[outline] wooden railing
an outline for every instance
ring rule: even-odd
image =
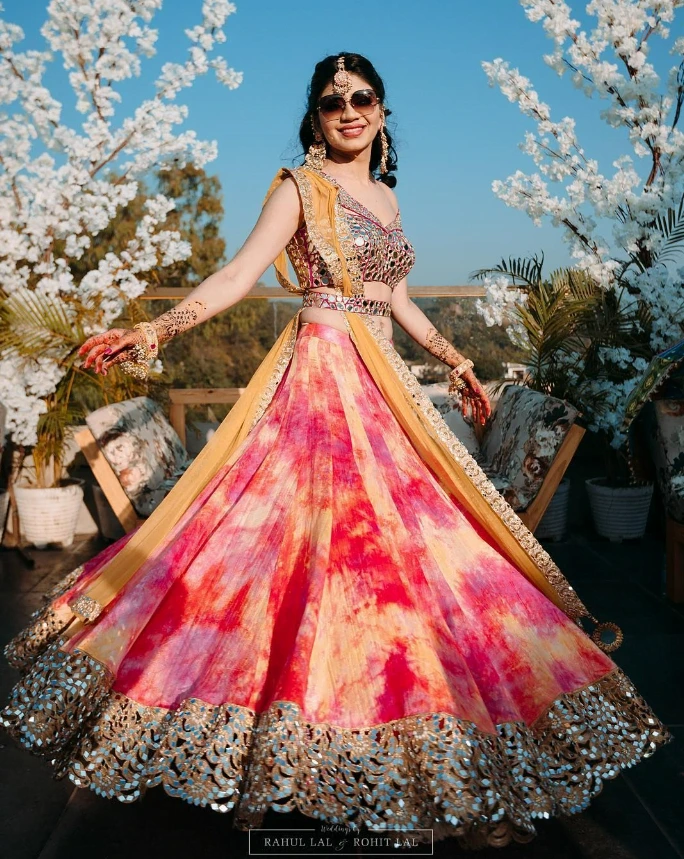
[[[481,286],[473,285],[457,286],[409,286],[409,296],[413,298],[430,298],[434,297],[449,298],[471,298],[484,296],[484,290]],[[140,297],[140,300],[175,299],[180,300],[193,291],[189,288],[171,287],[156,287],[150,289]],[[291,299],[296,299],[299,297],[279,287],[272,287],[257,285],[247,294],[246,298]]]
[[[186,444],[186,407],[193,405],[228,404],[235,404],[246,388],[170,388],[169,393],[170,400],[169,415],[169,421],[185,446]]]

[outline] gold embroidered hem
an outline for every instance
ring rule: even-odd
[[[444,712],[413,715],[387,723],[352,729],[304,721],[297,703],[277,700],[262,714],[233,703],[215,705],[190,697],[174,709],[144,706],[113,690],[112,672],[85,653],[62,651],[63,637],[54,639],[15,688],[2,714],[2,724],[19,743],[52,763],[56,779],[67,776],[75,785],[127,803],[139,799],[148,788],[161,785],[169,795],[221,812],[233,812],[233,826],[243,830],[260,826],[266,810],[297,811],[313,818],[369,830],[434,828],[436,837],[457,836],[470,846],[502,846],[513,838],[524,841],[535,833],[534,819],[581,812],[609,779],[648,756],[671,737],[620,669],[554,701],[532,724],[515,722],[498,725],[494,734],[482,731],[473,723]]]

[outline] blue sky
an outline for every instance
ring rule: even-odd
[[[408,281],[415,285],[467,284],[472,270],[496,263],[500,258],[545,252],[548,270],[571,261],[558,230],[549,225],[537,228],[525,215],[504,205],[490,189],[493,179],[503,179],[517,169],[532,171],[533,163],[517,147],[531,123],[496,89],[489,86],[480,62],[503,56],[533,81],[542,99],[550,104],[555,120],[569,114],[577,120],[579,138],[588,155],[598,159],[602,170],[612,173],[611,162],[629,148],[623,132],[610,129],[600,119],[601,102],[587,99],[566,79],[559,79],[542,61],[551,46],[540,25],[529,23],[521,6],[513,0],[434,0],[331,4],[302,0],[236,0],[237,12],[229,18],[224,53],[230,65],[244,72],[244,84],[230,92],[208,77],[200,79],[187,97],[190,108],[189,124],[203,138],[218,140],[219,158],[207,168],[221,178],[226,206],[224,233],[231,255],[241,245],[257,217],[266,189],[280,164],[290,164],[298,155],[297,129],[304,107],[306,87],[316,61],[333,52],[354,51],[370,57],[385,81],[399,152],[398,193],[405,230],[417,250],[417,262]],[[187,43],[182,30],[198,21],[202,0],[167,0],[153,22],[159,31],[156,57],[143,63],[143,75],[125,88],[125,104],[131,107],[152,93],[152,83],[162,61],[183,59]],[[46,0],[5,0],[5,17],[25,29],[27,47],[44,47],[39,30],[45,15]],[[53,93],[68,104],[69,94],[64,75],[55,74]],[[655,42],[662,71],[670,67],[663,49]],[[585,4],[573,3],[575,14],[580,17]],[[263,280],[275,284],[271,271]]]

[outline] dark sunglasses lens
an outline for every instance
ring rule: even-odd
[[[366,91],[358,91],[353,94],[350,100],[351,105],[357,110],[370,110],[377,104],[378,100],[376,94],[373,92],[368,90]]]
[[[319,100],[319,111],[325,115],[330,115],[337,112],[341,114],[345,108],[345,100],[340,96],[331,95],[329,96],[325,96]]]

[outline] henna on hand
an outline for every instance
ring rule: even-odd
[[[136,330],[115,328],[90,337],[79,347],[78,354],[85,357],[81,369],[88,369],[94,365],[95,372],[106,375],[106,367],[126,360],[133,346],[143,340],[141,332]]]
[[[436,328],[430,326],[425,339],[424,348],[442,362],[452,367],[456,367],[465,361],[464,356],[444,337],[440,334]]]
[[[463,376],[466,386],[461,392],[461,405],[463,417],[467,417],[468,406],[470,407],[473,420],[483,426],[491,415],[492,410],[489,398],[485,390],[472,371],[468,370]]]
[[[177,306],[155,318],[151,322],[157,333],[159,343],[166,342],[181,333],[195,326],[206,309],[204,302],[198,300],[194,300],[182,307]]]
[[[81,367],[86,370],[92,366],[95,372],[106,375],[108,367],[135,359],[134,346],[145,345],[147,340],[140,329],[127,329],[115,328],[90,337],[79,347],[78,354],[86,357]],[[194,300],[183,307],[175,307],[150,322],[155,329],[159,343],[165,342],[180,333],[194,326],[207,308],[203,301]]]

